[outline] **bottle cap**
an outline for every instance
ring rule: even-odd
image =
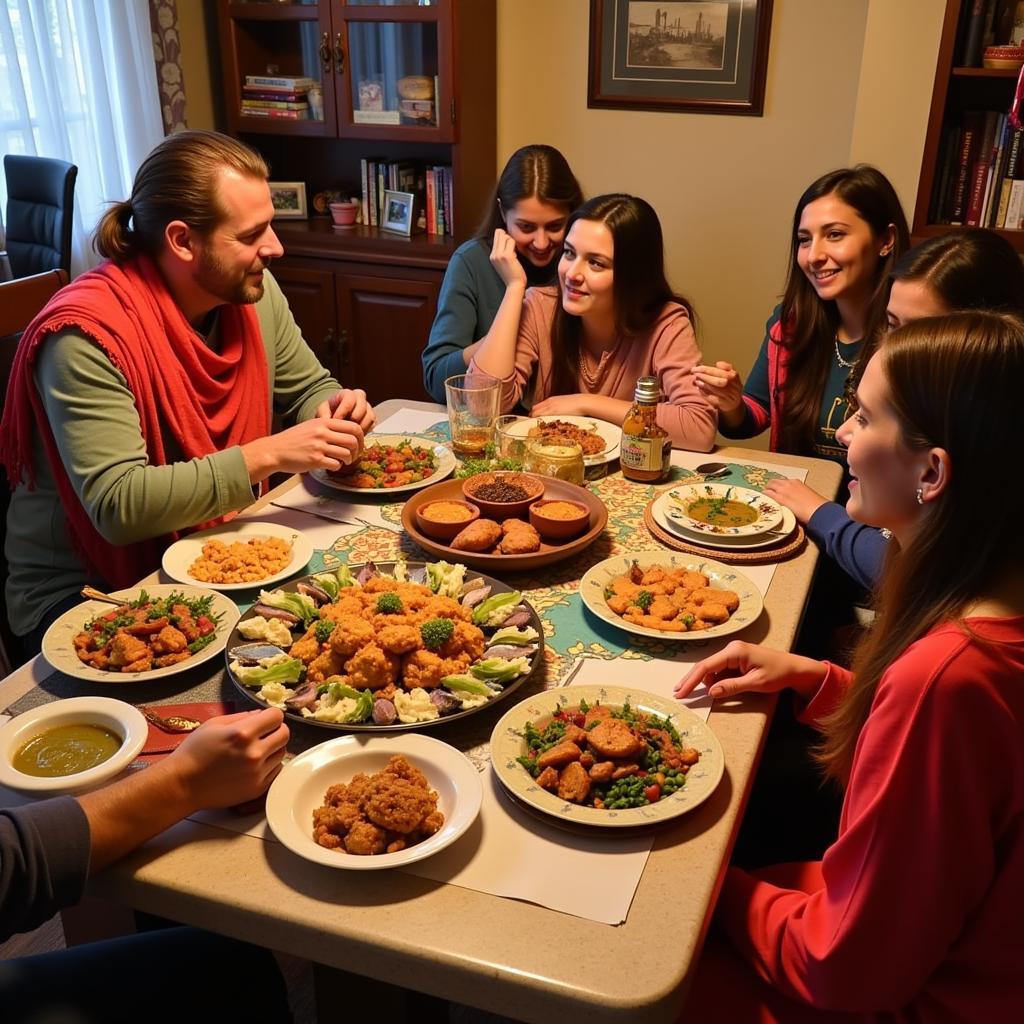
[[[660,379],[656,376],[646,376],[638,378],[635,388],[635,401],[642,403],[659,403],[661,396]]]

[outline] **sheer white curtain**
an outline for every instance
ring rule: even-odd
[[[147,0],[0,0],[0,152],[55,157],[77,164],[72,271],[73,275],[99,262],[88,243],[107,202],[128,198],[134,173],[144,157],[164,135],[156,76]],[[6,185],[0,173],[0,204],[6,209]]]

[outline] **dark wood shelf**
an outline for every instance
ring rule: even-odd
[[[955,77],[996,78],[1017,79],[1020,73],[1020,68],[1010,69],[1006,69],[967,67],[954,67],[951,71],[951,75]]]
[[[423,233],[407,236],[363,225],[341,228],[335,228],[329,218],[313,217],[307,220],[275,220],[273,225],[288,257],[303,256],[316,258],[347,259],[383,265],[403,265],[444,272],[457,244],[450,236],[427,235]]]

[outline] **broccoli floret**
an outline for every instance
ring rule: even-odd
[[[378,614],[399,614],[403,612],[404,608],[402,601],[398,594],[393,592],[384,592],[379,595],[376,604],[376,610]]]
[[[435,618],[425,622],[419,627],[423,643],[429,649],[438,649],[451,638],[455,626],[451,620],[443,618]]]
[[[636,596],[633,603],[641,608],[642,610],[647,611],[652,603],[653,595],[650,591],[644,590],[640,590]]]
[[[316,639],[319,644],[323,644],[327,642],[332,634],[336,625],[335,621],[327,619],[320,619],[315,626],[315,633]]]

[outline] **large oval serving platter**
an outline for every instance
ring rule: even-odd
[[[724,754],[720,742],[706,722],[683,704],[638,689],[608,685],[572,685],[541,692],[519,703],[504,714],[491,733],[490,747],[492,766],[500,783],[514,799],[560,823],[569,823],[601,829],[628,829],[663,823],[691,810],[709,797],[719,783],[724,772]],[[578,706],[581,700],[621,708],[627,701],[632,708],[669,719],[685,744],[700,751],[700,761],[689,770],[685,787],[653,804],[620,810],[586,807],[560,799],[556,794],[541,788],[517,759],[528,751],[523,735],[525,727],[564,708]]]
[[[215,591],[179,584],[148,584],[112,592],[111,596],[128,601],[135,600],[143,590],[152,597],[163,598],[173,593],[182,593],[189,599],[212,597],[211,608],[214,614],[219,616],[216,639],[193,656],[175,664],[147,671],[123,673],[99,669],[82,662],[75,653],[73,641],[89,621],[112,610],[114,606],[106,602],[87,600],[64,613],[49,628],[43,637],[42,652],[47,661],[56,669],[70,676],[92,682],[111,684],[122,684],[157,680],[184,672],[213,658],[223,651],[239,617],[238,607],[229,598]]]
[[[570,482],[542,476],[545,483],[544,499],[562,499],[584,503],[590,511],[588,527],[580,536],[556,543],[542,541],[538,551],[519,555],[490,554],[459,550],[426,535],[418,526],[415,513],[417,508],[435,500],[465,500],[460,479],[445,481],[420,492],[407,500],[402,510],[402,524],[405,530],[421,548],[449,562],[459,562],[483,571],[502,573],[520,572],[553,564],[567,559],[593,544],[607,523],[607,509],[599,497],[588,489]]]
[[[740,631],[756,620],[763,610],[763,598],[759,589],[749,578],[726,564],[697,556],[659,550],[631,553],[606,559],[591,567],[584,575],[580,584],[580,596],[586,608],[605,622],[631,633],[667,641],[686,641],[714,639]],[[731,590],[739,596],[739,606],[725,622],[701,630],[677,633],[632,624],[609,608],[605,593],[614,578],[628,573],[633,561],[644,571],[656,566],[667,570],[684,569],[706,575],[712,588]]]
[[[544,656],[543,624],[529,601],[523,600],[531,615],[530,624],[538,633],[538,647],[531,660],[529,671],[514,680],[486,704],[463,710],[428,721],[411,723],[396,722],[391,725],[379,725],[372,722],[354,723],[335,723],[304,716],[299,712],[285,709],[285,718],[314,726],[345,732],[390,733],[436,727],[488,709],[518,689],[529,679],[543,662]],[[236,625],[227,643],[225,654],[226,674],[236,687],[252,701],[261,706],[268,706],[256,696],[256,692],[237,679],[230,667],[230,652],[235,646],[253,642],[240,634]],[[479,575],[492,589],[493,594],[509,592],[516,589],[489,576],[473,573],[474,577]],[[276,589],[294,592],[298,583],[310,580],[308,576],[290,582]],[[395,562],[377,562],[376,567],[384,574],[390,574],[394,568]],[[410,574],[424,567],[424,562],[406,562]],[[255,613],[251,608],[239,621],[253,617]],[[352,574],[356,575],[363,566],[351,565]],[[293,639],[298,640],[302,635],[302,630],[293,632]]]

